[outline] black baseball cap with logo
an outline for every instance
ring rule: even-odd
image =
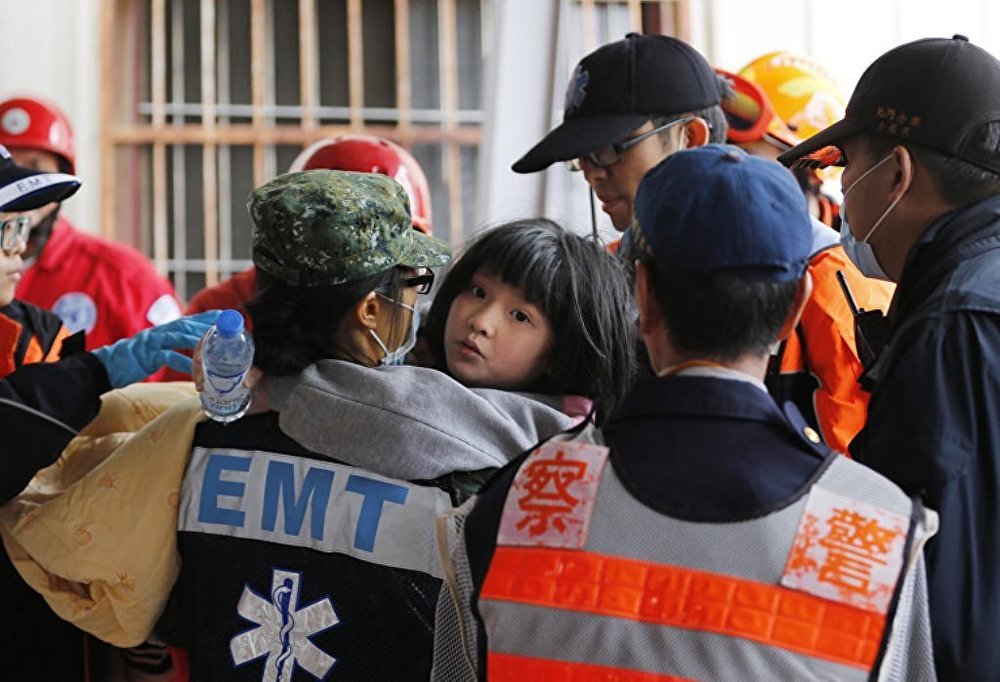
[[[778,160],[787,166],[802,165],[817,167],[843,164],[843,157],[837,145],[848,137],[860,133],[871,133],[891,137],[961,159],[1000,174],[1000,156],[984,154],[975,141],[980,127],[993,121],[1000,121],[1000,61],[985,50],[971,43],[966,36],[956,35],[950,39],[938,38],[922,39],[896,47],[876,59],[863,74],[850,99],[843,119],[779,156]]]
[[[555,162],[573,159],[618,141],[653,117],[687,113],[719,104],[722,96],[718,78],[705,58],[690,45],[672,37],[630,33],[622,40],[602,46],[582,59],[575,68],[566,92],[563,123],[554,129],[511,167],[517,173],[529,173],[542,170]]]
[[[76,176],[60,173],[48,173],[17,165],[9,152],[4,146],[0,145],[0,212],[18,212],[32,210],[43,206],[51,202],[59,202],[75,193],[82,183]]]

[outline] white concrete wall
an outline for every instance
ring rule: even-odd
[[[82,190],[64,204],[63,212],[82,228],[94,232],[99,232],[100,186],[99,132],[99,8],[100,0],[0,0],[3,22],[4,58],[0,60],[0,100],[16,94],[40,94],[56,102],[71,120],[76,138],[77,173],[83,180]]]
[[[1000,4],[992,0],[738,0],[692,0],[693,41],[714,65],[736,71],[756,57],[776,50],[788,50],[812,56],[830,72],[848,97],[865,68],[881,54],[902,43],[925,37],[949,37],[957,33],[968,36],[971,41],[1000,57]]]
[[[503,112],[503,119],[487,114],[480,156],[479,193],[475,218],[477,228],[503,220],[537,215],[539,207],[544,205],[544,176],[515,174],[510,169],[510,165],[541,138],[551,125],[551,101],[554,76],[551,64],[556,55],[559,18],[559,3],[539,0],[496,0],[492,7],[492,49],[486,51],[484,82],[484,108],[489,112]]]
[[[561,122],[566,85],[576,63],[595,46],[586,46],[579,5],[572,0],[493,0],[492,52],[484,81],[486,116],[484,143],[480,156],[480,187],[476,215],[477,226],[492,225],[518,218],[543,216],[553,219],[578,232],[591,233],[589,191],[581,174],[569,172],[563,164],[555,164],[544,171],[524,175],[513,173],[510,166]],[[608,20],[595,26],[597,45],[622,38],[628,29],[628,13],[622,5],[605,12]],[[598,207],[596,214],[599,231],[608,242],[618,236],[607,217]]]

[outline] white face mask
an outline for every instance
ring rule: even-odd
[[[848,257],[866,277],[888,281],[892,280],[880,265],[868,240],[889,214],[903,197],[905,192],[892,202],[875,223],[864,238],[860,242],[855,238],[849,224],[846,208],[846,199],[848,195],[860,182],[893,157],[891,153],[865,172],[850,185],[844,192],[841,209],[840,241]]]
[[[416,344],[420,318],[420,311],[415,307],[378,294],[383,298],[401,307],[411,311],[411,321],[407,337],[398,348],[390,352],[386,346],[374,330],[369,330],[376,342],[386,355],[379,361],[381,366],[397,366],[403,364],[408,353],[413,349]]]

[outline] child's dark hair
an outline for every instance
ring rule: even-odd
[[[245,305],[252,322],[255,345],[255,365],[269,375],[282,376],[296,374],[318,360],[341,357],[335,342],[336,333],[348,312],[370,292],[377,291],[394,300],[398,300],[401,290],[404,269],[395,267],[365,278],[335,285],[303,287],[286,285],[257,269],[258,294]],[[401,315],[397,309],[394,315]]]
[[[554,344],[544,372],[530,385],[519,390],[555,395],[582,395],[595,401],[600,415],[607,415],[631,384],[635,367],[633,303],[623,262],[582,236],[568,232],[555,222],[545,219],[531,219],[511,222],[486,231],[473,240],[453,263],[437,292],[427,320],[427,334],[430,348],[438,367],[447,372],[443,339],[446,322],[453,300],[469,285],[475,273],[481,269],[522,291],[526,300],[541,309],[548,319],[554,334]]]

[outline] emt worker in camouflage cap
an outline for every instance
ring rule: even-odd
[[[575,420],[541,397],[493,388],[467,388],[441,371],[423,367],[389,366],[402,357],[413,335],[416,297],[430,289],[433,278],[428,268],[447,261],[449,247],[412,229],[405,194],[393,180],[372,175],[317,170],[284,175],[254,191],[249,200],[260,292],[248,305],[256,348],[251,411],[229,425],[204,420],[198,400],[182,401],[108,457],[123,488],[143,491],[126,506],[118,496],[69,495],[70,518],[83,518],[97,506],[109,505],[107,518],[143,519],[121,533],[100,533],[94,540],[128,548],[129,590],[111,595],[83,618],[90,631],[129,646],[145,640],[160,617],[162,636],[189,652],[192,680],[428,680],[431,676],[437,602],[443,575],[436,540],[438,514],[462,502],[495,470],[524,449],[569,427]],[[67,559],[67,571],[56,576],[77,606],[81,584],[122,583],[99,567],[90,568],[82,556]],[[135,461],[144,452],[166,467],[159,476]],[[80,544],[63,541],[52,525],[43,529],[56,549]],[[503,308],[500,314],[517,324],[524,311]],[[146,493],[153,478],[163,494]]]
[[[367,277],[398,265],[414,268],[440,266],[448,261],[451,249],[447,244],[412,229],[411,212],[406,191],[394,180],[384,175],[343,171],[317,170],[285,174],[255,190],[250,197],[249,208],[254,224],[252,236],[253,259],[258,268],[287,284],[295,286],[334,285]]]
[[[416,340],[416,295],[429,291],[434,275],[426,268],[443,265],[449,260],[451,249],[446,243],[413,229],[407,194],[396,181],[384,175],[326,170],[287,173],[251,192],[248,207],[253,221],[252,254],[264,290],[249,307],[257,346],[257,365],[268,364],[272,373],[289,374],[322,357],[337,357],[368,366],[400,364]],[[289,317],[300,309],[309,312],[298,326]],[[325,354],[335,340],[338,347],[336,353]],[[288,299],[295,299],[296,306],[288,307]],[[320,355],[311,357],[306,354],[318,351]],[[275,306],[267,303],[277,297]],[[258,329],[259,319],[266,325]]]
[[[394,427],[386,420],[411,408],[426,409],[422,400],[390,405],[377,386],[392,386],[395,371],[423,368],[383,367],[401,361],[414,337],[417,296],[429,292],[434,277],[429,268],[449,261],[450,246],[413,229],[406,192],[394,179],[374,174],[318,170],[285,174],[252,191],[247,205],[253,221],[252,244],[260,288],[248,305],[256,348],[254,365],[258,371],[250,414],[225,426],[209,421],[197,426],[181,494],[189,502],[181,515],[177,545],[182,559],[175,618],[183,622],[193,679],[297,679],[304,671],[322,680],[336,667],[337,679],[428,679],[430,668],[433,618],[440,581],[433,527],[437,512],[451,505],[449,491],[396,478],[384,463],[446,456],[441,441],[406,450],[405,437],[419,430],[409,421],[390,452],[378,447],[378,437]],[[311,430],[302,436],[293,427],[304,421]],[[353,392],[365,400],[344,399]]]

